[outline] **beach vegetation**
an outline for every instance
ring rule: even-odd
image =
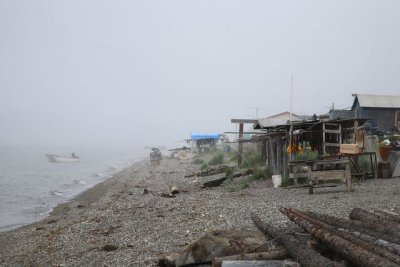
[[[300,160],[314,160],[318,158],[318,151],[314,151],[306,149],[301,153],[298,153],[297,155],[297,159]]]
[[[224,161],[224,156],[223,152],[218,152],[217,154],[212,157],[212,159],[207,163],[210,165],[215,165],[222,164]]]
[[[265,163],[262,158],[262,156],[258,153],[254,151],[246,151],[243,156],[243,160],[241,165],[240,167],[244,169],[253,169],[260,166],[264,165]]]
[[[227,153],[227,157],[230,162],[237,162],[238,158],[238,156],[237,152],[234,151],[234,152]]]
[[[250,187],[250,183],[249,179],[244,179],[241,183],[241,188],[244,189],[249,188]]]
[[[286,187],[291,186],[293,182],[292,183],[292,178],[291,180],[288,176],[284,176],[283,178],[282,176],[282,182],[281,187]]]
[[[200,165],[204,163],[204,160],[200,158],[196,157],[192,162],[193,164]]]
[[[234,187],[228,187],[227,190],[228,192],[232,193],[237,191],[238,190]]]
[[[363,157],[359,157],[357,162],[358,166],[361,171],[362,172],[366,172],[371,169],[371,165],[369,160],[367,158]],[[362,173],[358,173],[356,169],[353,165],[354,164],[349,164],[350,169],[350,173],[354,176],[353,178],[357,179],[361,178],[362,174],[361,176]]]
[[[254,180],[266,179],[270,179],[272,177],[272,173],[270,169],[271,168],[265,167],[261,167],[263,168],[257,168],[253,171],[252,178]]]
[[[204,171],[208,170],[209,166],[208,167],[208,163],[204,162],[201,166],[201,170]]]
[[[232,176],[234,173],[234,167],[229,166],[225,168],[224,173],[225,171],[225,176],[229,178],[232,178]]]

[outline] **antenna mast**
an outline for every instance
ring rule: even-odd
[[[293,88],[293,72],[291,75],[291,85],[290,100],[290,108],[289,121],[292,121],[292,104]]]

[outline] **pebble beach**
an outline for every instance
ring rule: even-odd
[[[276,209],[280,206],[292,207],[302,210],[310,210],[345,218],[353,208],[360,207],[368,210],[381,209],[399,211],[400,195],[400,178],[372,179],[361,182],[353,181],[353,192],[347,192],[344,184],[333,187],[319,188],[310,196],[307,188],[286,189],[273,187],[270,179],[251,180],[246,176],[227,180],[220,186],[203,190],[201,185],[206,181],[224,176],[224,174],[200,177],[192,175],[200,171],[200,166],[192,164],[186,159],[163,159],[159,166],[150,166],[149,161],[138,162],[118,173],[109,179],[84,192],[74,199],[55,208],[47,218],[8,232],[0,233],[0,266],[155,266],[159,258],[170,255],[176,255],[192,242],[213,230],[257,230],[250,217],[253,212],[264,220],[283,227],[291,225],[290,221]],[[179,193],[173,196],[169,195],[173,186],[179,188]]]

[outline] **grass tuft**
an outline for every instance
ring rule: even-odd
[[[210,165],[215,165],[222,164],[224,161],[224,154],[221,152],[217,153],[208,163]]]

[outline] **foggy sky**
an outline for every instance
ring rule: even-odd
[[[181,0],[104,1],[0,0],[0,145],[99,145],[118,146],[138,144],[149,145],[170,145],[174,142],[188,137],[191,132],[219,132],[236,130],[230,122],[230,118],[255,118],[257,106],[261,117],[269,116],[290,109],[290,76],[294,76],[293,97],[293,112],[299,114],[323,114],[334,102],[336,108],[346,108],[352,105],[352,93],[400,94],[400,1],[287,1]]]

